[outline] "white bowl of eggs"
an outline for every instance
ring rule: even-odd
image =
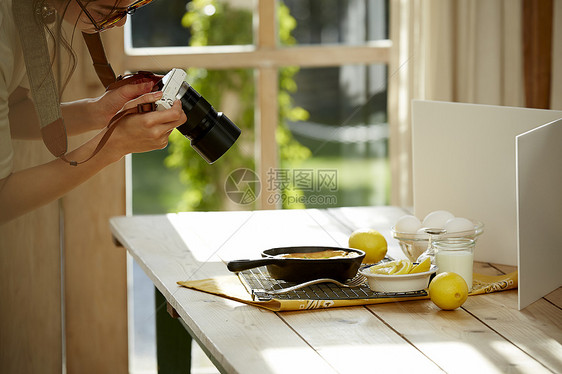
[[[400,247],[409,260],[413,262],[417,261],[418,257],[428,248],[430,236],[432,240],[443,238],[470,238],[476,240],[483,232],[484,225],[478,221],[461,217],[455,217],[451,212],[444,210],[438,210],[430,213],[422,220],[412,215],[405,215],[399,218],[391,229],[392,236],[399,241]],[[436,232],[431,235],[427,232]]]

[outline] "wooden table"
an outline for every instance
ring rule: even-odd
[[[152,216],[117,217],[110,220],[114,238],[125,247],[180,316],[187,330],[209,356],[222,373],[362,373],[372,372],[413,373],[443,372],[452,373],[562,373],[562,287],[521,311],[517,311],[517,291],[513,290],[470,297],[463,306],[455,311],[440,311],[430,300],[422,300],[352,307],[290,312],[273,312],[220,297],[177,286],[177,281],[204,279],[228,273],[224,261],[241,258],[256,258],[263,249],[288,245],[346,245],[348,235],[358,227],[370,227],[379,230],[389,241],[389,255],[395,258],[404,258],[396,241],[390,237],[390,227],[405,211],[392,207],[301,210],[223,212],[199,212]],[[484,274],[497,275],[512,271],[512,267],[477,262],[475,271]]]

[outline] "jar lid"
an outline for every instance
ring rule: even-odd
[[[475,239],[465,238],[444,238],[442,239],[437,239],[432,242],[433,247],[438,249],[457,250],[465,249],[474,247],[475,243]]]

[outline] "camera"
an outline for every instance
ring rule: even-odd
[[[161,90],[163,94],[160,100],[156,102],[157,110],[163,110],[171,108],[175,100],[180,100],[183,110],[188,120],[177,128],[183,135],[191,141],[191,145],[210,165],[216,161],[234,144],[242,131],[225,115],[221,112],[217,112],[202,96],[185,81],[186,73],[183,69],[174,68],[155,84],[153,90]]]

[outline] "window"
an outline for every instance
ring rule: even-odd
[[[263,185],[271,176],[271,171],[286,167],[279,159],[277,132],[280,108],[271,98],[277,97],[280,88],[279,75],[283,68],[296,67],[300,70],[293,77],[299,90],[290,94],[295,106],[303,108],[310,115],[307,121],[287,121],[291,135],[303,143],[318,147],[318,142],[324,142],[324,153],[331,149],[334,157],[369,160],[376,156],[386,158],[386,86],[390,44],[388,37],[388,2],[384,0],[285,0],[286,10],[297,22],[292,34],[294,40],[292,45],[283,44],[278,34],[280,27],[276,13],[279,3],[272,0],[267,1],[235,0],[214,2],[210,0],[170,0],[165,2],[156,2],[138,11],[128,25],[125,37],[126,54],[122,60],[124,70],[167,71],[174,67],[193,67],[213,70],[236,69],[252,69],[254,73],[256,115],[254,120],[256,172]],[[212,46],[187,47],[194,37],[189,29],[180,26],[187,18],[185,10],[190,7],[209,17],[199,23],[210,22],[221,7],[227,7],[228,12],[244,12],[249,16],[235,20],[223,18],[224,24],[215,24],[205,41]],[[352,205],[386,203],[388,194],[387,166],[368,176],[384,188],[384,192],[364,191],[364,197],[354,202],[345,197],[338,205]],[[270,197],[280,191],[262,191],[256,208],[278,208],[280,203]],[[238,37],[218,45],[214,41],[212,32],[231,29]],[[339,169],[342,190],[347,184],[344,169]],[[326,134],[327,139],[306,139],[308,133],[314,138],[320,132]],[[316,156],[326,157],[312,151],[311,163]],[[347,139],[333,139],[341,135]]]

